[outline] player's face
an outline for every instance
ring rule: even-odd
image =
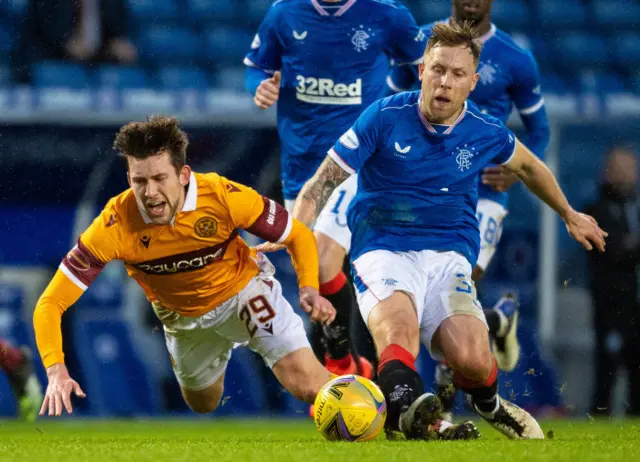
[[[453,0],[453,10],[456,21],[470,21],[476,24],[480,22],[489,14],[493,0]]]
[[[422,94],[422,104],[421,108],[431,122],[438,123],[453,123],[455,118],[470,93],[475,87],[479,77],[475,70],[477,66],[469,48],[462,47],[437,46],[424,55],[424,63],[419,66]]]
[[[137,159],[133,157],[128,157],[128,177],[129,183],[135,195],[137,202],[154,224],[162,225],[170,223],[174,216],[184,203],[185,195],[184,187],[188,184],[191,171],[188,166],[184,166],[178,174],[172,163],[169,152],[165,151],[160,154],[143,159]]]

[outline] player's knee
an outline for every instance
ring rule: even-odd
[[[491,374],[493,365],[493,361],[490,352],[483,351],[483,349],[478,350],[470,344],[462,345],[447,357],[446,360],[450,367],[461,374],[468,379],[478,382],[484,382]]]
[[[223,390],[222,384],[215,384],[215,385],[204,390],[194,391],[186,389],[182,389],[182,393],[186,403],[193,412],[200,414],[206,414],[214,412],[218,407],[221,401]]]

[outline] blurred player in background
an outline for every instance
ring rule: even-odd
[[[361,112],[385,91],[390,58],[399,63],[418,64],[424,50],[424,35],[407,9],[395,0],[280,0],[273,4],[263,21],[244,61],[247,66],[246,85],[259,108],[266,109],[277,102],[278,131],[281,141],[281,165],[283,192],[287,209],[291,210],[294,200],[305,183],[321,163],[331,145],[357,118]],[[336,321],[323,329],[314,324],[311,331],[312,344],[319,357],[335,374],[358,373],[370,377],[373,371],[369,362],[350,353],[349,327],[355,304],[355,295],[343,271],[345,256],[349,249],[349,239],[339,238],[347,230],[343,214],[324,226],[314,228],[320,256],[320,293],[328,298],[337,309]],[[334,207],[340,211],[340,202]]]
[[[440,410],[439,397],[423,392],[424,386],[414,364],[422,341],[435,359],[445,360],[455,372],[455,383],[467,393],[470,404],[488,423],[511,439],[544,439],[544,433],[530,414],[498,396],[498,369],[487,334],[488,327],[471,276],[480,248],[478,222],[475,215],[479,173],[490,164],[504,165],[563,218],[571,236],[590,251],[594,246],[603,251],[605,234],[593,219],[572,209],[549,169],[515,137],[499,119],[483,113],[468,97],[481,76],[476,72],[482,46],[472,26],[436,23],[427,45],[423,63],[419,67],[421,91],[405,92],[374,102],[335,144],[312,179],[307,182],[297,199],[293,217],[310,226],[337,186],[358,171],[358,188],[348,212],[348,224],[352,234],[352,265],[355,272],[359,307],[379,351],[378,380],[388,404],[387,428],[391,431],[401,431],[409,438],[421,438]],[[464,435],[474,437],[471,428]]]
[[[33,368],[33,363],[30,350],[26,347],[22,347],[18,348],[13,346],[6,340],[0,338],[0,368],[6,375],[16,399],[18,414],[21,419],[28,421],[36,420],[42,399],[42,393],[40,384]]]
[[[283,243],[290,252],[299,280],[301,306],[316,321],[329,324],[336,313],[329,302],[318,294],[318,258],[314,238],[308,228],[292,218],[285,209],[251,189],[213,173],[195,174],[186,163],[187,137],[174,118],[155,116],[146,122],[133,122],[121,128],[113,145],[127,161],[127,175],[131,188],[110,200],[103,211],[80,237],[77,244],[67,255],[36,306],[34,320],[37,343],[49,380],[45,398],[39,413],[60,416],[63,411],[72,412],[70,393],[84,397],[83,389],[69,376],[64,360],[60,327],[61,316],[83,293],[110,260],[122,260],[130,276],[140,284],[164,327],[166,341],[174,371],[186,402],[197,414],[215,411],[222,397],[225,370],[234,345],[244,343],[261,355],[284,387],[299,399],[312,403],[318,391],[332,377],[312,353],[301,320],[283,296],[280,284],[274,277],[274,269],[264,255],[255,253],[237,234],[240,228],[268,241]]]
[[[468,21],[475,27],[483,46],[478,68],[479,78],[478,84],[469,97],[483,112],[497,118],[506,123],[515,104],[526,130],[525,145],[542,159],[549,142],[549,126],[541,90],[538,69],[534,57],[515,43],[511,37],[491,23],[491,7],[494,0],[452,0],[452,21],[459,24]],[[480,281],[493,257],[502,233],[502,223],[507,214],[508,199],[507,190],[517,181],[517,177],[503,166],[494,165],[485,169],[480,177],[479,196],[476,212],[479,221],[480,239],[480,253],[472,274],[473,281]],[[519,345],[517,339],[518,305],[513,295],[507,294],[491,309],[485,310],[494,352],[500,369],[506,371],[514,370],[519,358]],[[392,91],[420,88],[415,66],[394,66],[387,81]],[[445,408],[449,413],[454,406],[455,394],[452,389],[452,371],[444,364],[438,364],[436,371],[436,383]],[[422,27],[426,37],[430,36],[433,23]]]

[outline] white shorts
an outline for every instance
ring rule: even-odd
[[[434,359],[439,360],[443,359],[442,353],[432,347],[431,342],[434,334],[444,320],[454,315],[471,315],[486,323],[485,316],[476,295],[476,290],[471,277],[471,265],[463,256],[455,252],[438,252],[430,250],[403,252],[393,252],[385,250],[374,250],[359,257],[352,263],[357,275],[355,282],[359,308],[364,321],[368,326],[368,317],[375,306],[381,301],[389,297],[396,291],[406,292],[412,299],[417,312],[421,340]]]
[[[313,230],[323,233],[335,241],[349,253],[351,242],[351,233],[347,224],[347,210],[351,201],[357,192],[357,175],[352,175],[334,190],[327,203],[319,215],[314,225]]]
[[[236,295],[211,311],[197,318],[185,317],[154,304],[154,310],[164,326],[166,343],[177,380],[182,388],[197,391],[208,387],[216,382],[225,371],[233,348],[245,343],[254,351],[261,355],[268,366],[272,367],[285,356],[303,347],[310,347],[302,321],[284,297],[280,283],[273,276],[273,271],[263,271],[248,283],[246,287]]]
[[[485,271],[493,257],[502,234],[503,221],[508,213],[506,209],[499,203],[486,199],[479,199],[477,204],[476,215],[478,219],[480,235],[480,251],[476,265]]]

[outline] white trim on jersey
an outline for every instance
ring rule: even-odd
[[[356,173],[355,170],[346,163],[332,147],[328,152],[328,154],[343,170],[351,175],[355,173]]]
[[[269,74],[273,74],[278,70],[273,70],[261,68],[251,61],[248,57],[244,57],[243,62],[243,64],[249,67],[250,67],[261,70]]]
[[[526,108],[519,110],[520,114],[523,115],[529,115],[534,113],[541,109],[544,105],[544,98],[541,98],[537,103],[527,108]]]
[[[277,244],[281,243],[288,238],[292,228],[293,220],[293,219],[290,213],[287,213],[288,217],[288,219],[286,227],[283,233],[280,238],[276,241]]]
[[[500,165],[505,165],[511,161],[515,155],[516,153],[517,146],[517,142],[515,143],[514,144],[514,148],[512,153],[505,162],[504,162]]]
[[[69,278],[74,284],[84,291],[86,291],[88,287],[88,286],[81,282],[64,264],[64,263],[59,264],[59,268],[63,274]]]
[[[496,127],[501,128],[500,125],[494,124],[486,121],[482,118],[476,115],[473,112],[469,111],[465,111],[474,117],[488,125],[491,125]]]

